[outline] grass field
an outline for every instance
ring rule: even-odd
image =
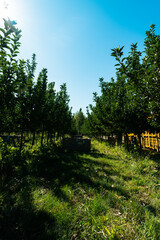
[[[1,153],[1,182],[0,205],[0,239],[6,240],[11,239],[54,239],[65,240],[70,239],[74,240],[93,239],[160,239],[160,160],[159,155],[155,154],[150,156],[143,157],[136,153],[129,153],[122,147],[111,147],[104,143],[93,140],[91,153],[69,153],[61,151],[58,147],[40,147],[36,146],[32,149],[28,146],[20,154],[17,148],[3,146]]]

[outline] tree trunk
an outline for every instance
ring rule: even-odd
[[[21,134],[20,147],[20,152],[22,150],[23,142],[23,131],[22,129]]]
[[[54,142],[55,144],[55,133],[53,133]]]
[[[32,145],[33,146],[34,145],[35,137],[35,132],[33,132]]]
[[[41,143],[42,147],[43,145],[44,134],[44,130],[42,130]]]
[[[119,133],[117,136],[117,145],[121,145],[122,143],[122,133]]]
[[[50,135],[48,130],[47,139],[47,146],[49,141],[49,137]]]
[[[142,150],[141,138],[141,134],[139,132],[138,136],[139,142],[140,150]]]
[[[128,150],[129,150],[129,146],[128,135],[129,134],[125,133],[125,142],[127,149]]]
[[[53,143],[53,133],[51,131],[50,136],[50,142]]]

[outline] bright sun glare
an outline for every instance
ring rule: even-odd
[[[4,17],[6,19],[10,18],[8,19],[13,20],[15,20],[16,22],[17,18],[17,12],[15,8],[16,7],[15,4],[16,0],[15,2],[13,1],[7,0],[9,1],[0,0],[0,21],[2,22]]]
[[[28,1],[18,0],[0,0],[0,26],[1,28],[4,24],[3,18],[7,20],[10,19],[11,21],[15,21],[17,24],[16,28],[17,27],[21,29],[24,29],[26,26],[26,22],[25,20],[27,16],[28,12],[28,8],[26,6],[26,2]]]
[[[0,1],[0,18],[7,18],[9,15],[9,7],[7,2],[5,1]]]

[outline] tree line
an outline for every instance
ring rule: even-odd
[[[59,93],[55,89],[55,82],[48,83],[47,69],[43,67],[36,80],[35,73],[37,64],[35,53],[30,60],[17,59],[20,45],[21,31],[14,26],[15,22],[4,20],[4,28],[0,28],[0,134],[9,134],[13,132],[21,135],[21,147],[24,134],[28,133],[32,133],[32,144],[34,144],[36,133],[41,133],[41,144],[43,144],[44,136],[47,136],[47,142],[52,140],[53,136],[63,136],[66,134],[83,134],[96,137],[116,134],[118,142],[121,142],[123,134],[127,137],[127,133],[135,133],[140,137],[142,132],[146,131],[160,131],[160,36],[155,34],[155,25],[152,24],[146,34],[144,41],[144,50],[139,52],[137,43],[131,45],[130,51],[127,56],[124,56],[123,47],[113,48],[111,55],[116,59],[116,79],[112,78],[108,83],[102,78],[99,79],[101,94],[93,93],[93,100],[94,104],[90,104],[87,108],[87,116],[84,115],[81,108],[76,114],[72,115],[71,109],[68,104],[70,100],[67,92],[67,88],[65,83],[60,86]]]
[[[146,37],[144,40],[144,51],[138,51],[137,43],[131,45],[130,50],[127,56],[124,56],[123,49],[124,47],[113,48],[111,55],[116,59],[116,79],[112,78],[110,82],[105,82],[103,78],[100,79],[100,85],[101,93],[100,97],[96,92],[93,95],[94,105],[90,105],[87,109],[87,125],[89,130],[89,134],[93,136],[100,136],[114,134],[117,136],[117,140],[121,143],[122,134],[125,134],[126,138],[128,133],[132,133],[136,134],[140,137],[141,133],[145,131],[160,131],[160,36],[155,34],[155,25],[151,24],[149,31],[146,31]]]
[[[31,60],[18,59],[17,56],[19,52],[21,33],[22,32],[15,27],[15,22],[4,20],[4,27],[0,29],[0,134],[4,134],[17,133],[21,135],[21,147],[24,134],[28,133],[32,133],[32,144],[34,144],[36,133],[41,133],[41,142],[43,145],[44,133],[47,133],[47,139],[51,140],[54,135],[61,136],[71,131],[72,114],[69,105],[69,97],[65,83],[60,86],[60,90],[56,93],[55,87],[55,83],[53,82],[48,83],[47,69],[43,68],[40,72],[37,79],[35,79],[36,61],[36,56],[34,53]]]

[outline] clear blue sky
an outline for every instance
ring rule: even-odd
[[[17,27],[22,30],[21,47],[19,58],[30,59],[33,53],[36,53],[38,62],[37,73],[44,67],[48,69],[48,82],[54,81],[56,84],[56,89],[59,90],[59,86],[65,82],[67,83],[67,87],[70,98],[70,104],[73,108],[72,112],[77,112],[81,107],[85,113],[87,105],[92,104],[93,92],[100,92],[99,85],[99,78],[104,77],[105,81],[110,81],[111,77],[115,76],[114,58],[110,56],[112,48],[125,45],[125,52],[128,52],[131,44],[138,42],[139,49],[142,50],[145,33],[149,28],[151,23],[156,24],[157,34],[160,34],[160,0],[153,1],[145,0],[138,1],[114,0],[5,0],[7,1],[0,0],[0,17],[9,16],[11,20],[17,20]],[[7,10],[3,8],[7,5]]]

